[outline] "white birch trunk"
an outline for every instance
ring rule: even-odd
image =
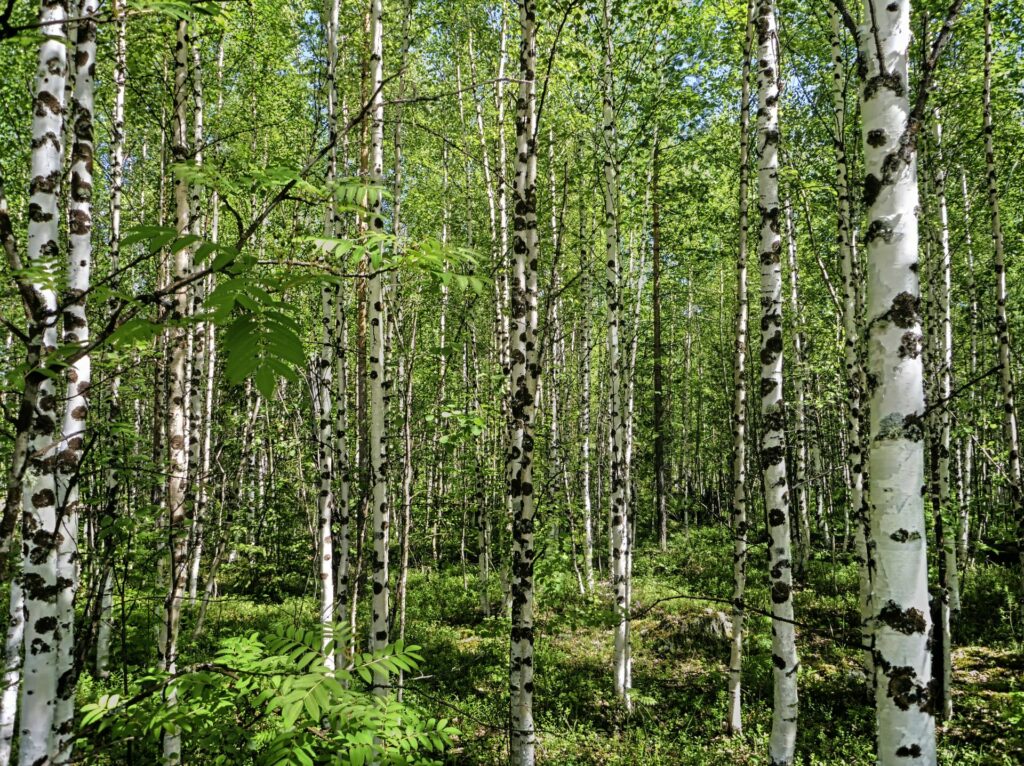
[[[871,0],[865,0],[864,13],[873,29],[861,28],[862,59],[866,68],[861,94],[865,171],[864,199],[867,210],[866,302],[864,326],[867,337],[867,371],[869,407],[869,460],[871,479],[868,491],[870,546],[874,546],[873,612],[876,709],[878,731],[877,758],[880,766],[935,763],[935,728],[928,685],[931,678],[931,624],[928,601],[925,517],[921,489],[924,483],[923,421],[924,401],[918,261],[918,200],[916,151],[905,135],[910,117],[908,67],[911,33],[909,0],[897,0],[883,9]]]
[[[804,381],[804,369],[802,323],[800,312],[799,285],[796,232],[791,202],[788,198],[784,202],[790,294],[793,330],[793,357],[794,363],[793,388],[795,399],[795,448],[796,464],[795,479],[796,483],[797,517],[792,527],[797,533],[797,563],[799,572],[805,573],[809,562],[810,536],[807,479],[808,458],[807,439],[806,395]]]
[[[331,328],[335,321],[335,311],[334,300],[336,293],[331,287],[323,287],[321,291],[321,349],[316,362],[314,389],[316,398],[317,436],[317,464],[319,483],[317,506],[318,518],[318,574],[320,582],[320,602],[319,619],[321,626],[321,649],[326,667],[330,670],[334,668],[334,611],[335,605],[332,526],[334,514],[333,485],[334,428],[332,405],[333,368],[334,364],[333,352],[334,344]]]
[[[971,203],[967,183],[966,171],[961,167],[960,178],[964,212],[964,244],[968,274],[968,298],[969,304],[968,317],[970,341],[970,363],[969,370],[970,380],[974,379],[977,373],[977,320],[978,312],[973,245],[971,230]],[[959,565],[966,568],[970,535],[971,511],[973,487],[974,441],[973,434],[969,433],[964,440],[961,474],[961,489],[962,493],[959,517],[956,554]],[[977,396],[973,387],[969,394],[969,422],[973,424]]]
[[[334,492],[335,460],[337,452],[336,416],[333,407],[336,336],[340,291],[330,286],[321,288],[321,345],[317,360],[315,387],[317,423],[317,463],[319,475],[318,504],[318,573],[320,581],[320,598],[321,650],[327,670],[335,668],[334,626],[337,603],[333,543],[333,530],[336,513]],[[327,117],[332,147],[337,138],[336,115],[336,79],[339,0],[329,0],[326,29],[327,43]],[[329,239],[337,237],[335,205],[333,195],[326,211],[325,236]],[[329,185],[336,182],[337,170],[336,151],[331,149],[326,180]]]
[[[867,526],[863,493],[864,481],[862,442],[862,395],[861,382],[863,375],[859,351],[858,310],[859,297],[858,293],[859,275],[855,265],[846,141],[846,114],[845,91],[847,78],[842,45],[842,23],[837,9],[833,3],[830,7],[833,80],[834,151],[836,162],[836,186],[838,201],[837,234],[844,285],[843,310],[844,346],[847,390],[849,402],[846,412],[850,470],[849,487],[850,497],[845,516],[853,520],[855,545],[858,564],[858,593],[862,640],[866,647],[870,643],[871,589],[871,568],[868,561]],[[865,650],[862,661],[866,677],[873,675],[871,651]]]
[[[109,257],[111,273],[119,276],[125,133],[125,98],[127,73],[126,46],[126,16],[123,0],[113,0],[111,9],[114,17],[115,42],[114,79],[115,92],[111,121],[110,175],[110,228]],[[95,670],[98,678],[109,678],[110,641],[113,600],[113,572],[108,560],[100,597],[99,623],[96,638]],[[106,505],[108,513],[116,515],[121,486],[121,478],[117,467],[111,466],[105,472]],[[122,413],[120,398],[120,371],[114,375],[110,385],[109,419],[114,422],[119,421]],[[118,446],[116,455],[122,452]],[[120,283],[115,276],[115,284]]]
[[[582,345],[580,411],[581,467],[581,491],[583,510],[582,517],[583,533],[583,570],[587,593],[592,593],[595,587],[594,566],[594,532],[591,490],[591,357],[593,350],[590,333],[591,327],[590,308],[592,304],[591,271],[583,238],[581,235],[581,268],[584,273],[585,287],[584,292],[587,310],[583,312],[582,325]],[[581,217],[581,229],[583,225]]]
[[[334,547],[338,562],[335,574],[336,617],[340,619],[348,614],[350,595],[349,589],[350,565],[350,521],[351,469],[348,449],[347,364],[344,354],[347,344],[347,334],[345,320],[345,308],[339,291],[335,301],[335,337],[338,345],[335,350],[336,370],[334,445],[335,473],[339,480],[335,500],[337,538]],[[336,666],[344,666],[343,649],[335,657]]]
[[[367,278],[367,308],[370,339],[368,373],[370,380],[370,468],[373,552],[372,580],[373,586],[370,650],[382,650],[389,642],[389,549],[391,514],[388,502],[387,453],[385,428],[386,322],[382,276],[373,264],[369,267],[377,272]],[[383,55],[382,0],[370,0],[370,86],[372,94],[369,170],[369,183],[379,187],[383,182],[383,126],[382,59]],[[381,194],[375,194],[369,210],[370,231],[383,233]],[[373,683],[375,694],[384,695],[388,693],[389,680],[386,672],[379,670],[374,673]]]
[[[623,363],[620,345],[620,333],[622,325],[620,300],[622,291],[619,258],[618,205],[618,174],[614,103],[613,52],[611,6],[609,0],[605,0],[603,7],[604,63],[603,102],[603,145],[607,321],[607,343],[609,382],[611,477],[609,516],[611,575],[614,591],[616,623],[614,633],[613,671],[615,691],[623,705],[630,706],[627,678],[629,646],[628,561],[629,544],[628,493],[625,459],[627,418],[622,388]]]
[[[536,44],[537,24],[535,0],[523,0],[520,4],[520,76],[516,118],[516,166],[514,186],[514,240],[512,266],[510,315],[511,358],[510,383],[511,442],[509,448],[509,493],[513,514],[511,572],[512,623],[510,634],[510,754],[512,766],[532,766],[535,762],[536,736],[533,717],[534,669],[534,513],[533,460],[535,407],[537,384],[540,372],[537,343],[537,267],[538,251],[536,200],[537,159],[536,72]]]
[[[759,208],[761,213],[759,250],[761,303],[761,410],[762,422],[761,457],[766,510],[771,540],[769,552],[772,610],[772,650],[774,689],[772,728],[768,751],[771,763],[780,766],[794,763],[798,703],[797,686],[798,659],[796,650],[792,590],[792,557],[790,535],[790,514],[786,473],[785,408],[783,394],[783,321],[778,163],[779,136],[778,101],[780,94],[778,43],[774,0],[759,0],[755,19],[758,47],[757,67],[758,99],[757,139]]]
[[[21,686],[23,657],[23,645],[25,626],[24,601],[19,577],[15,577],[11,581],[9,607],[9,620],[6,632],[5,655],[5,665],[3,679],[3,687],[0,691],[0,765],[6,766],[10,764],[15,731],[18,697]]]
[[[203,529],[207,475],[202,469],[204,440],[210,424],[205,420],[205,404],[204,385],[206,378],[207,359],[211,352],[208,343],[207,322],[200,322],[191,329],[191,342],[189,379],[190,383],[188,420],[189,426],[189,463],[191,467],[194,498],[190,534],[188,588],[189,603],[194,603],[197,593],[203,546]],[[200,46],[192,44],[191,51],[193,65],[192,80],[192,92],[194,104],[194,118],[193,133],[195,150],[194,161],[197,166],[203,165],[204,119],[204,103]],[[191,190],[191,217],[190,228],[193,235],[202,236],[204,218],[199,184],[193,184]],[[191,303],[193,314],[200,314],[205,300],[207,280],[203,279],[194,285]]]
[[[78,543],[80,483],[79,470],[84,449],[91,380],[91,359],[89,353],[70,364],[65,376],[67,381],[61,438],[57,448],[57,497],[60,520],[57,560],[57,601],[59,638],[57,656],[59,675],[52,744],[54,765],[68,763],[71,757],[74,729],[74,695],[77,678],[74,669],[74,600],[80,577]],[[92,17],[98,8],[98,0],[84,0],[81,5],[81,19],[77,25],[76,58],[78,65],[73,94],[74,120],[69,207],[69,245],[67,279],[63,316],[63,340],[67,346],[86,346],[89,341],[89,325],[86,310],[86,294],[90,287],[92,255],[93,122],[94,78],[96,59],[96,24]]]
[[[24,646],[32,648],[24,654],[19,725],[19,765],[27,766],[48,762],[51,755],[51,731],[55,716],[58,681],[57,541],[54,535],[58,522],[54,433],[57,421],[55,384],[51,376],[40,377],[29,429],[27,458],[22,481],[23,592],[25,611]],[[65,89],[68,70],[68,50],[66,34],[67,2],[43,3],[39,22],[45,24],[50,36],[40,42],[32,124],[31,177],[27,251],[28,263],[55,276],[59,247],[59,203],[62,172],[62,139],[65,127]],[[31,284],[30,358],[45,366],[46,356],[57,349],[57,297],[54,290],[39,282]],[[29,373],[27,377],[41,375],[38,371]]]
[[[728,734],[737,735],[742,732],[742,695],[743,626],[745,615],[745,595],[748,533],[746,481],[747,417],[746,362],[748,344],[748,283],[747,269],[748,239],[750,63],[753,33],[753,0],[748,0],[741,80],[738,227],[738,243],[736,269],[736,300],[735,349],[733,371],[733,426],[731,527],[734,539],[733,562],[734,583],[728,690],[729,699],[726,726]]]
[[[931,416],[938,421],[937,443],[932,454],[936,456],[937,492],[934,497],[936,505],[933,510],[936,515],[936,543],[941,561],[939,569],[939,606],[941,627],[942,671],[940,679],[942,710],[936,712],[948,721],[952,715],[951,612],[959,612],[959,586],[953,528],[945,523],[951,501],[950,482],[951,413],[949,400],[952,390],[952,318],[950,301],[952,272],[948,211],[945,187],[946,172],[943,164],[941,116],[937,107],[932,114],[932,135],[934,150],[932,179],[938,206],[939,264],[933,275],[932,293],[935,306],[933,328],[939,324],[937,333],[933,330],[936,346],[937,401],[932,404],[939,409]]]
[[[165,415],[167,442],[168,472],[166,495],[167,532],[170,582],[158,642],[158,668],[172,674],[177,670],[177,644],[188,563],[188,535],[186,527],[186,500],[188,476],[187,413],[186,403],[189,386],[188,369],[188,332],[176,323],[170,331],[167,397]],[[187,22],[178,21],[176,36],[174,78],[176,98],[172,124],[172,155],[177,162],[189,159],[186,98],[190,41]],[[191,206],[188,184],[181,177],[174,177],[175,218],[177,231],[182,235],[190,232]],[[177,730],[164,733],[163,741],[163,763],[167,766],[175,766],[181,762],[181,735]],[[170,319],[179,324],[187,315],[190,305],[188,287],[181,287],[174,291]],[[183,247],[175,253],[171,277],[172,283],[186,278],[191,270],[191,250]],[[173,688],[167,695],[166,704],[175,705]]]

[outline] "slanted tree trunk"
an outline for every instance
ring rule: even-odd
[[[758,163],[758,194],[761,217],[759,249],[761,300],[761,458],[766,511],[771,540],[769,554],[772,608],[772,642],[774,693],[772,727],[769,749],[770,762],[780,766],[793,764],[797,723],[797,664],[792,589],[792,557],[790,537],[790,514],[786,470],[785,409],[783,391],[783,328],[780,218],[778,176],[779,123],[778,106],[780,76],[774,0],[759,0],[755,20],[758,45],[758,114],[756,136]]]
[[[22,482],[22,585],[25,617],[24,646],[33,649],[24,653],[18,750],[20,766],[47,763],[52,754],[51,741],[58,687],[57,539],[54,533],[58,520],[54,433],[57,421],[55,384],[52,376],[41,374],[47,356],[57,349],[57,293],[40,281],[29,285],[29,360],[37,366],[26,374],[26,385],[36,387],[27,439],[27,453]],[[68,50],[66,34],[67,2],[43,2],[40,21],[50,32],[40,43],[33,107],[30,196],[27,250],[28,264],[56,277],[56,260],[59,255],[59,208],[65,111],[65,88],[68,69]]]
[[[474,97],[475,121],[481,152],[484,185],[488,204],[488,216],[492,263],[497,264],[499,276],[495,281],[496,324],[499,345],[498,356],[500,361],[507,357],[507,334],[501,335],[506,326],[505,313],[502,301],[503,296],[502,283],[506,278],[505,271],[501,266],[507,255],[500,251],[497,214],[498,202],[491,167],[491,160],[484,127],[483,108],[483,99],[475,94],[477,80],[472,30],[470,30],[468,41],[468,54]],[[490,561],[490,519],[488,508],[483,499],[484,484],[483,479],[484,464],[479,443],[476,449],[477,465],[481,474],[481,480],[476,489],[479,494],[476,513],[478,560],[478,569],[481,609],[484,616],[490,616],[491,610],[489,595]],[[474,412],[479,414],[479,386],[474,384]],[[504,68],[504,57],[498,67]],[[503,408],[508,406],[503,397]],[[502,36],[502,46],[504,46],[504,30]],[[499,82],[498,87],[502,88],[504,84]]]
[[[748,236],[750,65],[753,32],[754,0],[748,0],[746,28],[741,75],[738,228],[738,242],[736,268],[736,298],[735,349],[733,371],[733,400],[732,415],[733,427],[731,527],[734,540],[733,562],[734,586],[732,604],[732,627],[728,685],[729,699],[726,727],[729,734],[738,735],[742,730],[742,683],[743,627],[745,615],[745,596],[748,532],[746,483],[747,413],[746,364],[748,340],[748,310],[747,263]]]
[[[872,20],[874,33],[861,35],[861,56],[865,69],[862,88],[862,130],[865,168],[864,201],[867,209],[866,254],[867,289],[864,328],[867,338],[870,484],[867,491],[870,520],[869,546],[874,548],[872,611],[877,727],[877,759],[880,766],[935,763],[935,721],[928,687],[931,677],[930,641],[931,633],[927,581],[926,529],[921,491],[924,481],[923,420],[925,410],[923,381],[918,254],[918,216],[917,159],[913,140],[905,141],[910,115],[908,69],[910,34],[910,1],[897,0],[884,9],[871,0],[864,0],[864,17]]]
[[[504,167],[499,169],[498,189],[496,191],[492,173],[491,158],[485,133],[483,113],[483,99],[474,95],[475,121],[481,152],[483,177],[488,206],[488,215],[492,262],[498,268],[498,276],[494,282],[496,314],[495,321],[498,360],[504,372],[508,369],[508,323],[504,297],[508,271],[503,266],[507,258],[498,231],[498,207],[502,206],[502,235],[507,242],[507,215],[504,207]],[[479,503],[476,514],[478,546],[478,566],[481,608],[484,615],[489,617],[491,609],[488,593],[490,570],[490,520],[486,505]],[[501,35],[501,53],[497,86],[499,103],[503,101],[503,75],[505,63],[505,21],[503,15]],[[475,92],[477,80],[472,30],[470,30],[468,41],[468,54],[472,83]],[[507,410],[508,402],[507,397],[502,397],[502,411]],[[505,150],[503,136],[499,135],[500,152]],[[504,112],[503,102],[499,108],[502,116]],[[500,128],[504,120],[498,120]],[[477,489],[483,491],[482,483]],[[507,415],[504,419],[507,426]],[[481,472],[484,466],[480,463]]]
[[[495,282],[496,330],[499,359],[506,384],[505,395],[501,397],[501,413],[505,430],[505,452],[504,481],[507,486],[512,480],[512,467],[509,449],[512,440],[513,422],[510,408],[513,394],[512,382],[511,294],[512,255],[509,245],[509,198],[513,191],[508,181],[509,175],[506,135],[507,98],[505,94],[505,85],[508,55],[509,10],[502,6],[497,77],[495,90],[497,162],[496,167],[496,200],[498,209],[499,247],[501,255],[498,268],[499,278]],[[511,575],[507,565],[500,570],[503,581],[503,598],[502,611],[509,612],[512,598]],[[501,525],[511,540],[514,512],[511,492],[505,492],[505,522]]]
[[[510,636],[510,754],[512,766],[534,766],[536,738],[533,716],[534,670],[534,510],[533,464],[535,401],[540,370],[537,343],[537,261],[539,256],[536,205],[537,153],[536,79],[536,40],[537,24],[535,0],[521,0],[519,5],[520,41],[520,77],[516,116],[516,157],[514,186],[514,241],[512,265],[510,316],[511,359],[510,390],[511,441],[509,447],[509,491],[513,513],[511,567],[512,618]]]
[[[511,343],[509,310],[511,303],[509,272],[510,268],[508,199],[509,195],[507,146],[506,139],[506,107],[505,86],[507,59],[508,23],[508,12],[503,5],[499,43],[499,56],[495,90],[495,99],[497,138],[496,200],[498,213],[499,249],[499,278],[496,282],[496,320],[500,360],[504,374],[510,376],[511,362]],[[503,414],[509,429],[510,415],[505,404]],[[502,398],[510,403],[511,398]],[[511,518],[511,508],[509,504],[509,515]]]

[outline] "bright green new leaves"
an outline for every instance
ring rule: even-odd
[[[292,315],[290,305],[271,294],[275,287],[274,280],[268,278],[262,286],[259,279],[250,276],[232,278],[221,282],[206,300],[206,307],[212,311],[210,318],[226,327],[223,336],[225,352],[225,374],[229,382],[237,384],[251,377],[262,395],[269,398],[273,393],[277,378],[282,377],[289,380],[298,380],[306,360],[301,338],[301,327]]]
[[[92,742],[101,733],[158,740],[161,732],[177,728],[185,734],[185,747],[199,762],[219,764],[253,764],[257,766],[310,766],[329,762],[341,766],[364,764],[431,764],[431,754],[442,752],[459,732],[445,719],[422,718],[414,708],[370,694],[373,670],[382,668],[390,674],[414,670],[423,659],[416,646],[392,645],[377,653],[356,653],[347,668],[328,672],[320,650],[320,632],[290,626],[279,633],[262,637],[256,633],[224,640],[212,661],[176,676],[151,675],[141,680],[139,693],[126,700],[117,695],[106,695],[83,708],[82,727]],[[340,629],[331,651],[349,646],[349,636]],[[164,706],[161,699],[170,694],[176,695],[176,706]]]
[[[200,16],[221,20],[226,16],[227,9],[223,3],[206,0],[129,0],[127,5],[130,10],[137,13],[156,13],[172,19],[191,19]]]
[[[453,284],[462,289],[470,289],[479,294],[487,284],[486,280],[474,273],[479,263],[478,255],[473,249],[442,243],[439,239],[431,237],[416,241],[403,236],[383,232],[369,231],[357,240],[340,238],[300,237],[297,242],[311,242],[335,262],[355,273],[365,261],[371,271],[389,271],[398,270],[424,273],[446,284]]]
[[[146,294],[134,295],[112,293],[127,304],[141,305],[164,302],[176,289],[194,288],[206,274],[226,274],[205,300],[205,313],[181,319],[184,324],[211,320],[224,328],[225,373],[230,383],[237,384],[251,377],[264,397],[272,396],[278,377],[297,381],[306,361],[301,339],[302,330],[289,305],[278,296],[283,288],[279,279],[255,271],[255,262],[232,247],[212,242],[192,234],[180,236],[173,227],[142,226],[132,229],[121,243],[124,249],[141,244],[150,255],[162,251],[173,254],[185,248],[193,248],[193,272],[180,283],[168,285]],[[161,323],[139,316],[127,316],[113,331],[107,341],[112,345],[124,349],[146,344],[160,332]]]

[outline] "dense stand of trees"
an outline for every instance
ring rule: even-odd
[[[983,559],[1001,560],[1015,589],[1024,575],[1024,495],[1015,392],[1024,211],[1017,151],[1022,135],[1020,2],[730,0],[726,2],[397,2],[8,1],[0,13],[0,212],[4,500],[0,552],[9,606],[0,712],[0,763],[370,762],[442,751],[461,735],[404,698],[418,664],[412,574],[457,571],[480,613],[508,635],[506,740],[512,764],[544,761],[535,703],[544,682],[536,645],[542,636],[542,572],[568,575],[580,600],[605,605],[614,701],[627,720],[634,707],[634,622],[659,603],[634,604],[634,564],[670,555],[704,527],[729,530],[715,556],[732,561],[732,593],[704,593],[729,640],[726,732],[742,735],[745,703],[771,706],[770,764],[800,763],[801,592],[822,587],[815,561],[852,561],[857,623],[849,632],[861,689],[874,697],[877,763],[936,763],[941,746],[935,723],[954,718],[953,674],[964,578]],[[273,637],[239,639],[214,652],[204,640],[210,606],[231,599],[314,603],[314,611]],[[770,617],[772,700],[753,698],[742,682],[751,614]],[[767,583],[770,604],[751,603],[752,581]]]

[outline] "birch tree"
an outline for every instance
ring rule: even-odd
[[[726,724],[729,734],[739,734],[742,730],[742,668],[748,531],[746,482],[747,414],[746,367],[748,336],[748,278],[747,273],[749,182],[750,63],[754,29],[753,22],[754,0],[747,0],[746,27],[742,53],[741,77],[738,217],[738,235],[736,269],[736,288],[735,349],[733,364],[733,392],[732,415],[733,427],[731,524],[733,537],[733,567],[732,630],[730,640],[729,681],[729,701]]]
[[[509,493],[513,511],[511,571],[512,624],[510,634],[510,754],[513,766],[531,766],[535,763],[536,737],[533,715],[534,673],[534,488],[533,481],[535,401],[540,369],[537,342],[537,263],[539,256],[536,203],[537,164],[536,53],[537,18],[535,0],[521,0],[519,5],[520,47],[519,56],[520,78],[516,111],[516,157],[513,190],[513,246],[510,286],[511,294],[510,327],[511,349],[510,389],[511,441],[509,447]]]
[[[66,371],[65,401],[60,440],[56,448],[58,513],[57,590],[57,613],[59,637],[56,659],[59,673],[52,740],[53,764],[65,764],[71,761],[74,727],[74,710],[77,673],[74,661],[74,603],[80,575],[78,536],[80,509],[80,469],[84,450],[92,371],[90,354],[82,352]],[[74,123],[68,208],[69,238],[67,281],[63,302],[63,342],[69,346],[86,347],[90,340],[86,303],[90,284],[92,259],[93,118],[96,53],[96,0],[83,0],[80,10],[82,18],[76,23],[77,35],[75,54],[77,64],[73,94]]]
[[[941,651],[942,672],[939,690],[942,703],[941,715],[948,720],[952,715],[951,682],[952,678],[951,627],[951,612],[959,611],[959,581],[953,530],[946,525],[945,519],[951,499],[950,482],[951,432],[952,418],[950,398],[952,390],[953,346],[952,313],[951,309],[952,265],[948,214],[942,148],[942,126],[939,109],[932,111],[933,185],[938,206],[939,264],[932,287],[935,298],[935,317],[938,331],[933,333],[937,338],[937,399],[933,405],[939,409],[933,416],[938,422],[938,436],[932,450],[934,461],[932,469],[937,481],[933,496],[936,531],[937,554],[941,558],[939,567]]]
[[[858,567],[859,602],[862,638],[867,645],[870,631],[871,590],[869,552],[867,545],[867,522],[863,498],[864,478],[862,444],[862,393],[861,382],[863,375],[859,345],[858,321],[860,298],[860,275],[855,263],[846,132],[846,108],[845,89],[847,78],[842,42],[842,24],[838,7],[833,3],[830,7],[832,66],[833,75],[832,88],[835,171],[835,181],[838,200],[837,235],[844,286],[842,308],[845,371],[848,398],[846,432],[849,457],[849,504],[847,512],[854,522],[854,535]],[[865,650],[863,660],[865,673],[869,678],[873,674],[871,652]]]
[[[125,145],[125,101],[127,74],[126,14],[122,0],[112,0],[115,40],[113,76],[115,91],[111,122],[110,166],[110,235],[108,255],[111,271],[116,274],[120,271],[120,247],[122,228],[122,198],[124,187]],[[109,662],[114,579],[113,560],[105,561],[96,644],[95,670],[99,678],[109,677]],[[121,490],[121,474],[116,466],[107,467],[105,475],[105,507],[108,525],[117,511]],[[111,382],[109,400],[109,416],[113,422],[122,416],[120,389],[120,375],[116,374]],[[100,534],[111,535],[113,531],[100,520]],[[207,393],[212,396],[212,386]]]
[[[769,562],[772,608],[772,650],[774,689],[772,727],[768,753],[772,763],[781,765],[794,763],[798,698],[797,693],[798,663],[793,609],[789,498],[786,473],[785,405],[783,395],[783,350],[781,242],[778,172],[779,128],[778,105],[781,77],[779,70],[778,43],[774,0],[758,0],[755,20],[758,48],[757,61],[758,108],[756,132],[760,226],[759,247],[761,310],[761,459],[767,516],[770,535]]]
[[[872,600],[873,649],[878,736],[877,755],[879,764],[935,763],[935,725],[930,703],[931,662],[928,647],[931,631],[927,586],[926,528],[921,490],[924,480],[923,422],[924,402],[918,262],[918,219],[917,159],[913,141],[905,141],[911,115],[909,93],[910,1],[899,0],[882,9],[872,0],[865,0],[864,16],[872,21],[872,34],[861,34],[861,56],[866,70],[861,89],[863,147],[865,168],[864,203],[867,210],[866,299],[864,329],[867,339],[870,483],[867,494],[870,525],[869,545],[874,546],[874,572]]]
[[[34,649],[24,653],[19,718],[18,763],[23,766],[47,763],[52,756],[51,741],[58,687],[59,618],[55,596],[57,589],[57,531],[58,519],[54,432],[57,421],[55,380],[39,368],[57,348],[58,301],[55,290],[40,279],[29,285],[29,360],[38,368],[28,372],[36,389],[27,439],[27,454],[22,477],[22,588],[24,600],[24,646]],[[55,278],[59,248],[59,202],[61,193],[63,136],[66,111],[65,91],[68,73],[67,2],[43,2],[39,21],[50,29],[50,36],[40,41],[33,102],[30,201],[26,249],[27,263],[40,269],[43,275]]]
[[[662,340],[661,277],[661,230],[660,226],[661,204],[659,193],[659,174],[660,146],[655,126],[654,147],[652,154],[652,222],[651,227],[652,249],[652,298],[653,388],[654,467],[655,475],[655,506],[658,520],[659,544],[662,551],[668,550],[668,510],[666,488],[666,431],[668,427],[666,415],[664,381],[664,350]]]
[[[188,564],[188,532],[186,528],[188,469],[186,401],[188,390],[188,333],[182,322],[189,313],[189,288],[184,281],[191,272],[191,252],[187,246],[174,252],[171,277],[178,286],[172,291],[173,303],[170,311],[169,364],[167,370],[167,399],[165,413],[168,465],[166,496],[167,533],[170,583],[165,601],[158,643],[158,665],[161,670],[174,674],[177,667],[177,645]],[[172,154],[176,161],[185,162],[189,157],[187,100],[188,90],[188,54],[190,50],[190,37],[187,20],[179,20],[176,26],[176,41],[174,51],[174,108],[172,122]],[[175,225],[180,236],[190,232],[191,204],[188,183],[180,176],[174,178]],[[181,733],[175,729],[164,734],[163,759],[165,766],[174,766],[181,762]],[[174,705],[174,688],[168,694],[168,704]]]
[[[382,650],[389,642],[389,548],[391,516],[388,495],[385,391],[387,370],[386,363],[386,320],[383,278],[380,269],[371,265],[374,270],[367,278],[368,321],[370,337],[368,370],[370,398],[370,457],[373,557],[372,577],[373,587],[371,634],[370,646],[372,650]],[[379,188],[383,183],[383,119],[384,115],[383,78],[383,13],[382,0],[370,0],[370,84],[372,95],[369,166],[369,182]],[[372,194],[368,215],[371,233],[382,234],[384,229],[381,193]],[[387,694],[388,678],[386,671],[376,668],[373,681],[375,693]]]
[[[609,516],[611,555],[610,569],[615,601],[615,619],[613,671],[616,694],[626,707],[630,705],[628,680],[629,644],[628,562],[630,546],[629,535],[627,469],[625,462],[627,418],[623,392],[622,374],[624,367],[620,345],[622,287],[619,259],[618,198],[618,173],[614,102],[613,52],[611,4],[606,0],[603,5],[604,67],[602,122],[605,255],[606,261],[607,341],[611,462],[610,466],[611,484]]]

